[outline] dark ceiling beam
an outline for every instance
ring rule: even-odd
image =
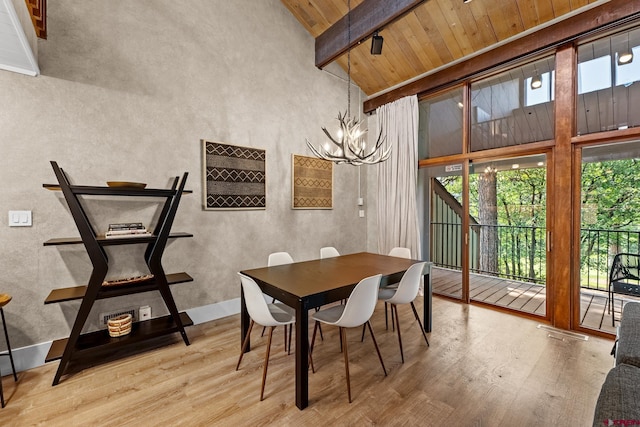
[[[365,113],[371,113],[378,107],[406,96],[425,93],[444,88],[454,83],[459,82],[501,65],[529,56],[537,52],[548,50],[600,30],[619,25],[640,18],[640,1],[618,0],[613,0],[507,44],[501,46],[400,87],[365,101],[362,108]]]
[[[408,13],[426,0],[365,0],[351,11],[351,23],[349,31],[349,18],[347,14],[315,39],[315,65],[321,69],[336,59],[354,46],[370,37],[374,32],[383,28]],[[351,36],[349,41],[349,32]]]

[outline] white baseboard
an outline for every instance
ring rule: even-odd
[[[193,321],[195,325],[237,314],[240,312],[240,298],[236,298],[231,300],[199,307],[188,309],[186,311]],[[52,341],[45,342],[25,347],[12,349],[13,358],[16,370],[18,372],[44,365],[46,356],[50,348]],[[11,366],[9,357],[5,356],[0,356],[0,375],[5,376],[11,374]]]
[[[240,298],[236,298],[234,299],[225,301],[204,306],[188,309],[186,311],[193,321],[195,325],[206,322],[219,319],[240,313]]]

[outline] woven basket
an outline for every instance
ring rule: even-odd
[[[124,314],[108,320],[108,329],[110,337],[118,337],[126,335],[131,332],[132,322],[132,318],[131,314]]]

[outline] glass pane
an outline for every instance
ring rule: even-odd
[[[501,74],[472,84],[471,93],[471,151],[477,151],[552,139],[554,134],[553,106],[554,102],[554,70],[555,62],[553,56],[508,71]]]
[[[611,87],[611,56],[609,55],[604,56],[587,61],[578,64],[578,93],[581,94],[588,93]]]
[[[470,272],[469,291],[470,299],[543,316],[546,311],[546,155],[538,155],[486,162],[477,162],[472,165],[469,178],[469,205],[470,223],[469,238]]]
[[[615,333],[612,311],[617,324],[624,304],[630,301],[640,301],[640,295],[635,296],[615,293],[610,301],[609,286],[609,274],[615,255],[621,253],[640,254],[640,142],[618,144],[610,144],[582,149],[581,205],[580,260],[580,284],[581,288],[580,309],[580,323],[582,327]],[[639,281],[628,281],[637,285]]]
[[[459,88],[419,102],[419,158],[432,158],[462,153],[462,126],[463,118],[462,89]]]
[[[600,39],[578,47],[578,74],[577,89],[578,93],[577,118],[577,131],[578,135],[628,128],[640,125],[640,85],[634,84],[640,80],[640,28]]]
[[[462,218],[463,213],[462,176],[463,169],[461,164],[456,165],[439,166],[420,169],[424,186],[428,188],[426,205],[428,214],[426,231],[428,235],[425,240],[429,246],[429,261],[433,262],[431,277],[433,292],[461,299],[462,283],[461,277],[462,257]]]

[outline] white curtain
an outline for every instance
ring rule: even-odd
[[[382,129],[383,134],[386,138],[386,143],[392,147],[391,157],[386,161],[378,164],[378,251],[383,254],[387,254],[392,248],[397,246],[410,248],[413,259],[421,259],[422,255],[420,242],[417,203],[418,137],[418,123],[419,117],[417,96],[409,96],[377,108],[376,113],[376,120],[378,132]]]

